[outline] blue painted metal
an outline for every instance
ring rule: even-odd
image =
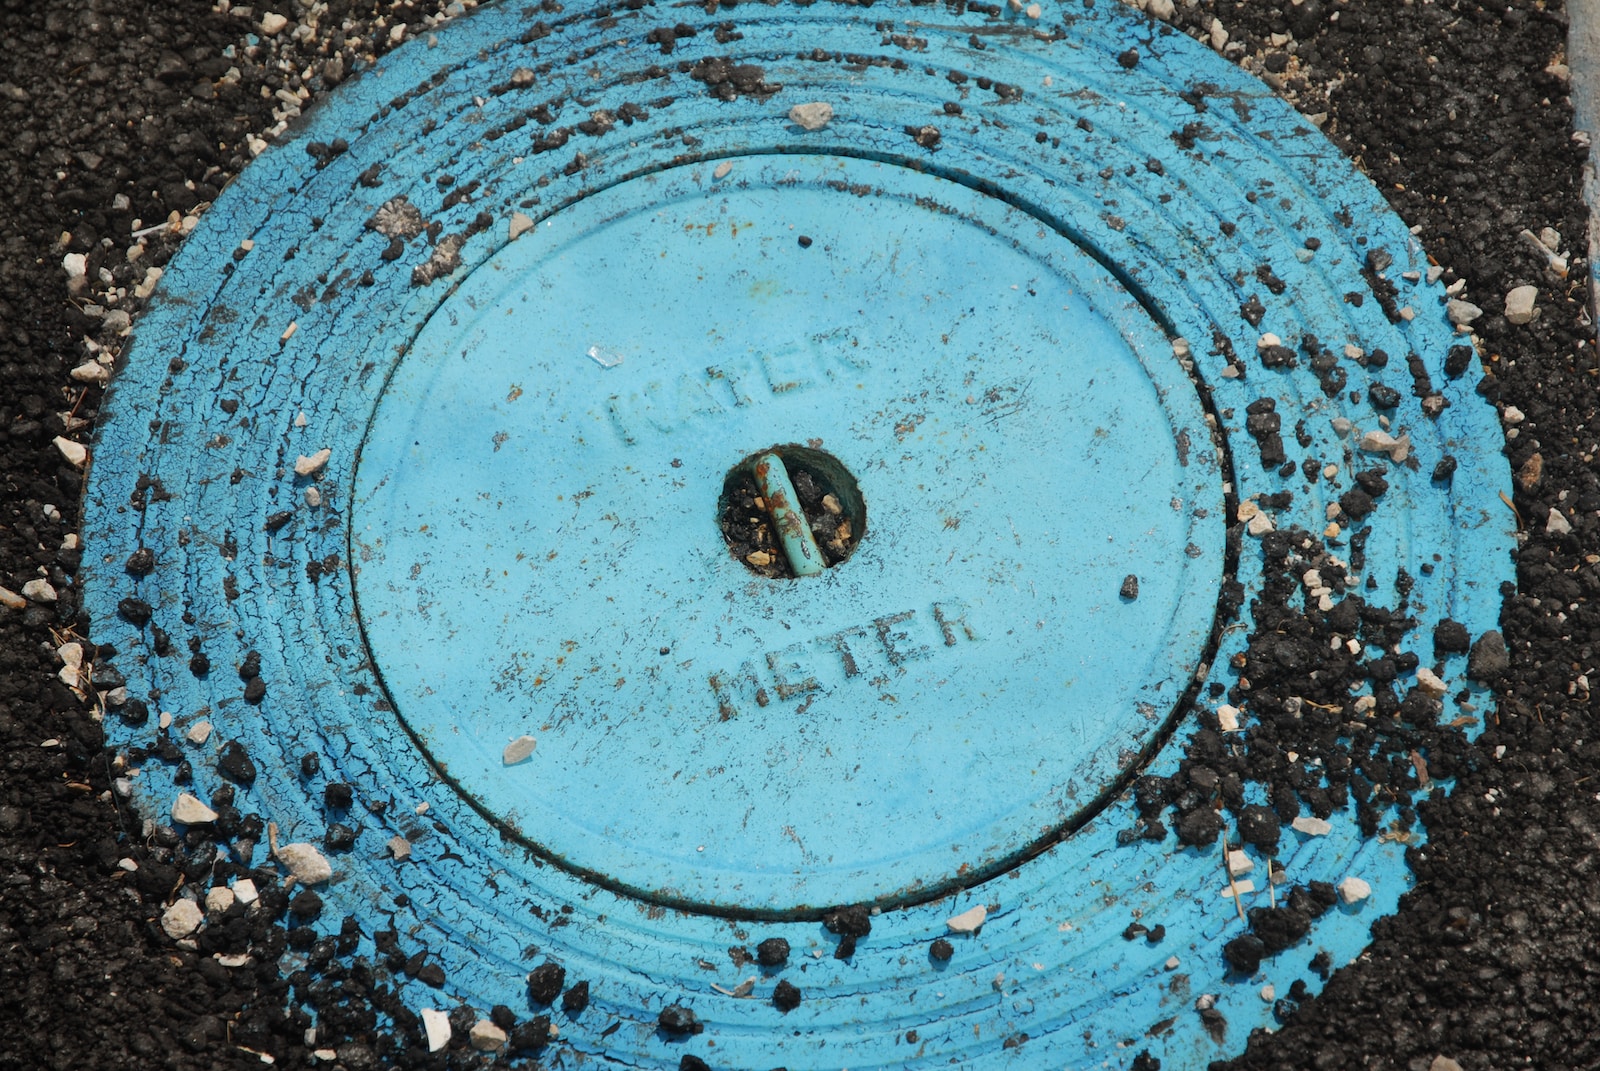
[[[780,539],[785,556],[796,577],[818,576],[826,569],[822,554],[800,505],[798,496],[782,459],[778,454],[770,452],[761,456],[754,465],[754,475]]]
[[[1408,432],[1417,468],[1394,464],[1366,546],[1366,572],[1386,588],[1406,568],[1420,637],[1447,615],[1477,633],[1494,625],[1512,537],[1494,415],[1442,364],[1453,337],[1415,241],[1334,148],[1264,89],[1181,35],[1106,2],[1046,4],[1042,13],[778,6],[699,16],[665,59],[656,14],[575,6],[545,25],[515,4],[481,11],[367,70],[224,193],[171,266],[114,385],[87,492],[86,604],[137,695],[157,695],[179,734],[204,719],[217,731],[192,753],[198,794],[217,786],[216,747],[239,739],[262,771],[239,805],[278,823],[281,841],[320,838],[323,782],[344,779],[374,803],[324,898],[368,923],[426,934],[462,1001],[520,1006],[530,943],[594,986],[590,1010],[561,1024],[562,1046],[670,1068],[687,1047],[722,1067],[1124,1066],[1145,1047],[1171,1067],[1201,1067],[1271,1020],[1260,986],[1286,990],[1316,948],[1345,963],[1410,882],[1398,843],[1363,839],[1346,815],[1325,838],[1291,834],[1279,858],[1294,881],[1364,876],[1375,890],[1246,980],[1226,976],[1219,947],[1243,929],[1217,854],[1165,842],[1116,845],[1134,810],[1120,790],[1132,769],[1170,774],[1191,728],[1177,699],[1191,679],[1232,685],[1245,629],[1210,630],[1218,581],[1230,568],[1249,596],[1261,590],[1260,557],[1248,535],[1232,565],[1226,547],[1238,503],[1292,488],[1275,522],[1322,533],[1342,485],[1263,472],[1244,428],[1245,405],[1265,395],[1311,439],[1303,453],[1352,469],[1363,431]],[[848,563],[800,583],[755,578],[725,552],[713,516],[724,472],[762,444],[817,439],[857,475],[873,526]],[[1262,333],[1396,355],[1387,372],[1345,360],[1348,384],[1330,398],[1306,367],[1270,372],[1251,359]],[[792,1013],[722,994],[746,975],[726,949],[787,936],[805,1001]],[[134,593],[174,638],[196,637],[216,669],[200,679],[114,613]],[[1448,408],[1431,418],[1412,395],[1380,414],[1365,393],[1413,352]],[[838,961],[820,909],[861,900],[884,908],[851,959]],[[979,903],[990,915],[943,966],[925,953],[949,917]],[[689,1003],[707,1032],[683,1043],[655,1030],[656,1010]],[[135,779],[137,798],[160,819],[177,790],[154,762]],[[266,698],[247,704],[233,672],[254,650]],[[789,121],[790,106],[828,101],[835,118],[813,131]],[[1230,1024],[1219,1044],[1192,1009],[1209,993]],[[1361,273],[1374,266],[1397,289],[1391,321]],[[1132,919],[1167,927],[1161,944],[1121,939]],[[155,572],[136,578],[121,564],[137,546],[155,552]],[[502,749],[523,734],[538,739],[533,757],[508,767]],[[153,731],[107,719],[115,742],[147,743]],[[294,459],[325,448],[326,469],[296,477]],[[1446,452],[1460,463],[1452,483],[1427,478]],[[403,864],[381,850],[397,834],[414,842]],[[321,754],[321,774],[299,777],[304,752]],[[305,152],[341,137],[344,154]]]

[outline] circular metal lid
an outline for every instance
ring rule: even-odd
[[[498,825],[573,869],[649,898],[741,914],[790,915],[863,900],[887,906],[930,897],[993,874],[1106,799],[1186,692],[1211,634],[1225,552],[1221,471],[1195,389],[1147,312],[1071,240],[1007,203],[926,173],[846,156],[749,156],[725,166],[688,165],[633,179],[583,199],[487,260],[434,312],[389,380],[363,443],[351,508],[357,603],[372,655],[402,718],[449,780]],[[764,579],[729,552],[715,524],[726,471],[753,447],[773,441],[827,448],[855,475],[872,524],[851,559],[813,579]],[[505,762],[508,742],[534,738],[533,754]]]

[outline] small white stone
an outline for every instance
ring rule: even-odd
[[[1259,537],[1274,530],[1274,524],[1270,516],[1265,513],[1258,513],[1248,521],[1247,530],[1250,535]]]
[[[1270,983],[1263,986],[1260,992],[1260,997],[1263,1002],[1270,1004],[1274,1002],[1276,997],[1275,987]]]
[[[272,12],[265,12],[262,17],[259,28],[264,36],[275,36],[288,26],[289,20],[283,15]]]
[[[509,227],[509,239],[514,240],[535,227],[535,223],[532,218],[521,212],[513,212],[510,218]]]
[[[174,821],[187,825],[215,822],[218,817],[216,812],[190,793],[181,793],[172,804],[171,815]]]
[[[1298,832],[1311,836],[1324,836],[1332,831],[1332,825],[1325,820],[1310,816],[1299,816],[1290,823],[1291,827]]]
[[[293,424],[294,428],[303,428],[307,426],[309,421],[307,414],[303,411],[299,411],[294,419]]]
[[[1504,318],[1513,325],[1522,325],[1531,322],[1538,313],[1535,303],[1538,296],[1537,286],[1525,285],[1513,288],[1506,294]]]
[[[1217,715],[1221,732],[1236,732],[1239,728],[1239,709],[1231,705],[1224,704],[1217,708]]]
[[[816,131],[826,126],[834,116],[833,106],[827,102],[812,102],[793,106],[787,115],[792,122],[808,131]]]
[[[1549,511],[1545,528],[1546,534],[1557,535],[1566,535],[1572,531],[1571,525],[1556,507],[1552,507]]]
[[[1256,891],[1252,880],[1247,879],[1243,881],[1234,882],[1232,886],[1224,886],[1220,891],[1220,897],[1229,899],[1233,898],[1236,892],[1241,896]]]
[[[75,467],[81,468],[86,464],[88,457],[87,449],[83,445],[58,435],[53,441],[57,449],[66,460]]]
[[[505,747],[503,753],[503,764],[509,766],[525,761],[533,754],[536,748],[536,739],[527,735],[522,735],[509,742]]]
[[[947,919],[946,923],[948,928],[953,932],[962,933],[975,933],[984,923],[987,916],[987,908],[980,904],[966,911]]]
[[[1525,419],[1525,414],[1517,407],[1513,405],[1507,405],[1502,412],[1502,419],[1504,423],[1511,426],[1515,426],[1521,424]]]
[[[35,602],[54,603],[57,599],[57,593],[52,585],[46,580],[41,578],[32,580],[24,584],[22,590],[22,595]]]
[[[1036,2],[1027,6],[1025,13],[1028,18],[1037,20],[1042,17],[1042,6]]]
[[[1376,706],[1376,698],[1370,695],[1366,695],[1357,698],[1354,704],[1354,708],[1357,714],[1368,715]]]
[[[1245,851],[1238,849],[1233,849],[1228,852],[1227,863],[1230,874],[1236,877],[1253,869],[1253,862]]]
[[[56,653],[66,667],[76,670],[83,664],[83,645],[76,642],[67,642],[58,647]]]
[[[316,508],[320,506],[322,502],[322,496],[320,490],[315,486],[307,486],[304,490],[303,497],[306,505],[310,508]]]
[[[21,610],[27,608],[27,601],[22,596],[8,588],[0,587],[0,605],[13,610]]]
[[[208,913],[219,914],[224,913],[233,907],[237,899],[236,893],[231,889],[225,886],[216,886],[206,892],[205,906]]]
[[[1451,299],[1447,305],[1447,315],[1451,323],[1458,326],[1469,325],[1483,315],[1483,310],[1474,304],[1460,299]]]
[[[1180,963],[1178,956],[1171,956],[1164,964],[1166,970],[1176,970]]]
[[[68,253],[62,257],[62,267],[68,277],[69,281],[75,281],[84,279],[86,275],[86,265],[87,259],[86,254],[78,253]]]
[[[300,884],[309,886],[319,884],[330,879],[333,873],[331,865],[322,854],[309,843],[298,842],[280,846],[275,853],[278,860],[287,868]]]
[[[237,901],[247,907],[255,902],[260,897],[255,884],[252,879],[245,878],[235,881],[232,890]]]
[[[110,369],[96,361],[89,361],[74,368],[70,373],[70,377],[78,382],[87,383],[103,386],[109,382],[110,376]]]
[[[158,724],[160,728],[164,730],[170,728],[173,720],[172,713],[163,710],[158,717]]]
[[[713,178],[719,180],[731,173],[733,166],[730,161],[724,161],[716,167],[713,173]]]
[[[187,899],[179,899],[166,909],[161,916],[161,925],[165,933],[175,941],[191,936],[199,929],[205,918],[200,908],[194,901]]]
[[[206,721],[201,721],[192,726],[188,731],[185,738],[194,745],[203,745],[209,737],[212,731],[212,724]]]
[[[425,1008],[420,1011],[429,1051],[436,1052],[445,1048],[451,1038],[451,1029],[448,1016],[445,1012],[430,1008]]]
[[[1340,895],[1346,904],[1355,904],[1369,897],[1372,891],[1369,883],[1358,877],[1350,876],[1342,880],[1337,887]]]
[[[254,960],[247,954],[225,954],[217,953],[212,957],[222,966],[228,968],[238,968],[249,966]]]
[[[1220,19],[1213,17],[1209,29],[1209,42],[1212,48],[1220,52],[1224,49],[1228,42],[1229,36]]]
[[[1358,441],[1359,448],[1365,452],[1386,454],[1396,462],[1404,461],[1410,452],[1411,444],[1409,433],[1404,434],[1397,438],[1384,431],[1370,431],[1363,434]]]
[[[331,448],[325,448],[309,456],[302,455],[297,458],[294,468],[297,476],[311,476],[321,471],[327,464],[331,457]]]
[[[489,1020],[479,1019],[471,1028],[469,1037],[472,1048],[479,1051],[489,1052],[501,1049],[507,1042],[507,1033]]]
[[[412,852],[412,847],[409,841],[401,836],[395,836],[388,841],[386,847],[396,861],[403,861],[409,858]]]
[[[1448,689],[1444,681],[1440,678],[1428,667],[1420,667],[1416,672],[1417,683],[1423,692],[1436,698],[1445,695]]]
[[[1152,16],[1163,21],[1170,20],[1175,12],[1175,6],[1173,0],[1147,0],[1144,10]]]
[[[1463,1071],[1461,1065],[1455,1059],[1442,1055],[1435,1057],[1429,1066],[1428,1071]]]

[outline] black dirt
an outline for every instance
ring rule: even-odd
[[[683,1037],[699,1034],[704,1030],[704,1026],[692,1010],[681,1005],[674,1004],[663,1008],[658,1017],[658,1026],[661,1031],[671,1037]]]
[[[546,962],[537,967],[528,975],[527,988],[530,1001],[538,1005],[549,1005],[560,995],[565,983],[565,969],[561,965],[551,962]]]
[[[799,988],[786,979],[779,981],[773,992],[772,1001],[775,1007],[786,1014],[798,1007],[802,999],[802,995]]]
[[[786,939],[779,937],[765,939],[759,943],[756,950],[756,961],[760,966],[768,968],[778,968],[786,965],[790,954],[790,945]]]

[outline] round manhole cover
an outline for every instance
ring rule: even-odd
[[[168,270],[108,399],[86,498],[85,602],[127,682],[108,691],[108,736],[124,752],[131,794],[189,867],[234,886],[289,870],[339,910],[285,938],[297,969],[325,971],[318,942],[334,917],[413,1009],[508,1007],[522,1022],[509,1045],[670,1069],[687,1051],[716,1067],[1089,1065],[1200,1067],[1274,1019],[1263,992],[1306,993],[1363,947],[1370,922],[1406,890],[1415,796],[1448,769],[1449,741],[1475,729],[1481,693],[1466,677],[1466,640],[1493,628],[1512,539],[1498,431],[1422,250],[1336,150],[1260,86],[1166,26],[1105,2],[1056,4],[699,9],[496,7],[460,20],[364,72],[225,192]],[[226,927],[206,923],[195,945],[223,949]]]
[[[988,878],[1107,798],[1187,691],[1211,636],[1224,560],[1223,472],[1194,387],[1150,315],[1069,239],[1007,203],[917,170],[842,156],[745,156],[719,181],[703,166],[682,166],[618,184],[571,205],[476,269],[433,313],[387,383],[362,446],[350,508],[356,603],[372,656],[403,721],[472,805],[542,854],[608,884],[657,901],[741,915],[796,916],[848,901],[898,906]],[[729,466],[749,444],[777,439],[828,449],[849,467],[873,524],[847,565],[805,584],[753,579],[747,565],[786,553],[781,545],[733,558],[715,524]],[[534,753],[507,764],[503,747],[522,736],[538,741]],[[749,523],[764,524],[772,503],[750,501]],[[794,559],[823,566],[815,540]],[[795,472],[812,488],[801,446]]]

